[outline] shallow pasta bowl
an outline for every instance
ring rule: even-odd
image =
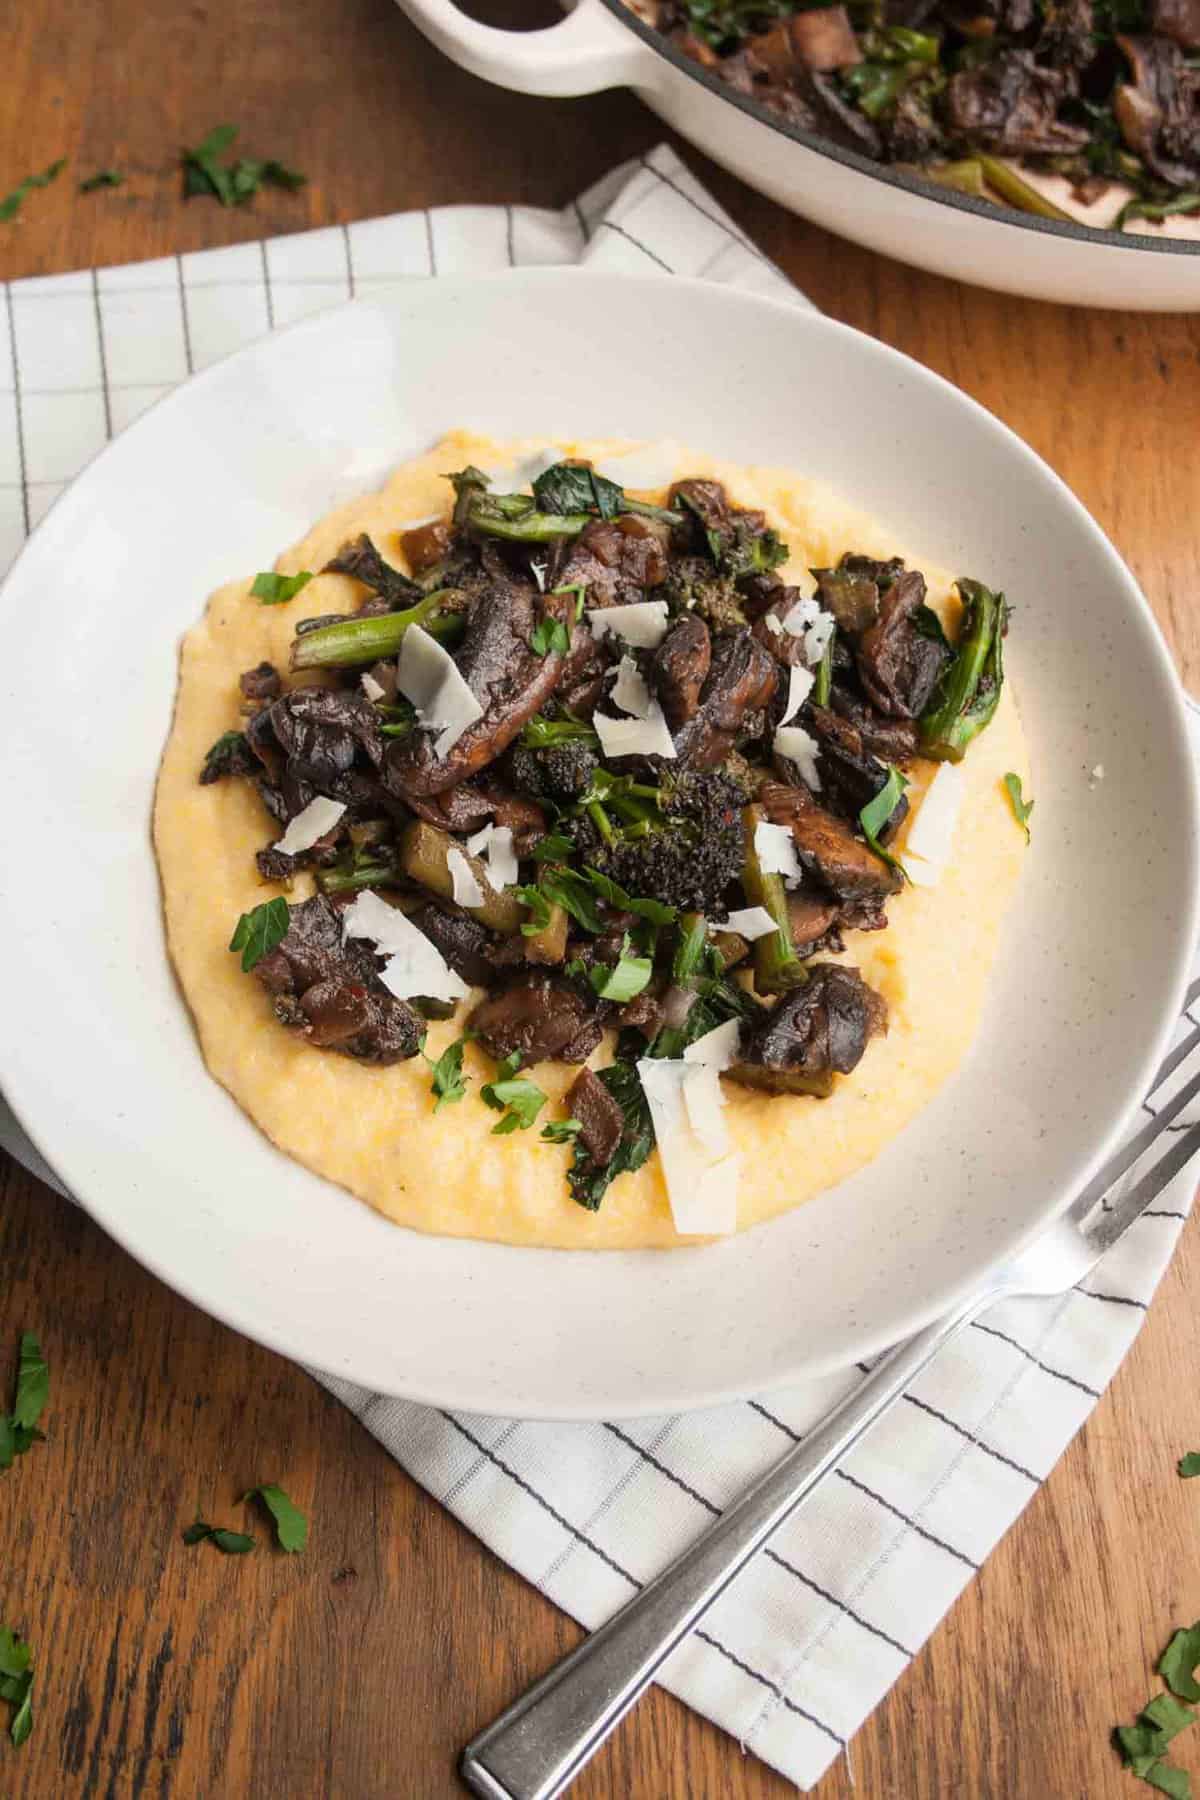
[[[699,284],[545,269],[421,284],[385,303],[352,303],[265,340],[198,377],[143,418],[98,458],[38,528],[0,596],[6,654],[0,667],[0,768],[4,769],[7,847],[0,882],[0,1085],[50,1165],[109,1232],[178,1290],[240,1330],[296,1358],[387,1392],[458,1408],[551,1417],[619,1416],[698,1406],[848,1364],[922,1325],[1044,1224],[1101,1160],[1149,1080],[1179,1000],[1197,924],[1197,801],[1180,688],[1146,603],[1112,547],[1051,471],[996,421],[935,376],[865,336],[789,306]],[[712,1248],[605,1254],[521,1250],[402,1231],[276,1152],[207,1073],[167,959],[148,828],[155,771],[172,712],[178,640],[218,583],[269,563],[312,522],[458,423],[493,434],[660,437],[821,477],[938,562],[1002,586],[1020,610],[1009,663],[1030,741],[1037,803],[1034,840],[975,1049],[958,1075],[870,1168],[790,1215]]]

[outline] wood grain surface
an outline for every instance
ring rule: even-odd
[[[0,1478],[0,1619],[27,1634],[37,1653],[37,1729],[20,1752],[0,1738],[0,1794],[20,1800],[76,1795],[434,1800],[460,1792],[453,1767],[459,1745],[573,1642],[578,1631],[419,1491],[344,1411],[297,1369],[208,1320],[140,1269],[87,1219],[0,1157],[0,1375],[20,1327],[38,1330],[54,1370],[48,1441]],[[627,93],[568,102],[533,102],[489,88],[445,65],[386,0],[247,0],[231,9],[196,0],[2,0],[7,103],[0,111],[0,192],[64,154],[71,168],[0,232],[0,278],[136,259],[427,204],[513,200],[558,206],[621,158],[648,149],[664,131]],[[1052,1477],[853,1745],[815,1792],[826,1800],[1101,1800],[1135,1792],[1107,1741],[1150,1695],[1152,1662],[1174,1626],[1200,1615],[1200,1485],[1175,1478],[1175,1457],[1200,1443],[1200,1312],[1193,1299],[1200,1263],[1190,1227],[1132,1355]],[[1142,581],[1189,681],[1200,689],[1197,468],[1200,319],[1054,309],[957,286],[878,259],[787,215],[685,149],[683,153],[740,223],[827,311],[909,352],[993,409],[1052,463],[1114,538]],[[669,1697],[655,1692],[577,1785],[578,1795],[661,1800],[766,1800],[789,1787]],[[180,197],[177,150],[226,118],[242,125],[244,148],[306,170],[310,185],[233,212]],[[313,1518],[309,1551],[231,1559],[178,1541],[195,1510],[237,1524],[236,1495],[253,1481],[279,1479]],[[77,180],[109,164],[131,173],[123,189],[80,196]],[[494,0],[492,18],[545,20],[550,1]],[[1200,1748],[1181,1739],[1178,1758],[1200,1770]]]

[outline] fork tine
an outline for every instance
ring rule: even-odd
[[[1071,1207],[1071,1215],[1079,1220],[1094,1208],[1120,1178],[1127,1173],[1185,1107],[1200,1093],[1200,1072],[1198,1072],[1109,1159],[1081,1192]],[[1195,1027],[1181,1045],[1166,1059],[1150,1091],[1154,1092],[1165,1076],[1200,1045],[1200,1027]]]
[[[1123,1197],[1116,1201],[1108,1212],[1098,1213],[1083,1231],[1098,1259],[1149,1206],[1200,1150],[1200,1123],[1189,1127],[1167,1153],[1156,1161]]]

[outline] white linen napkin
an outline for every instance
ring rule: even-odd
[[[890,1687],[1046,1476],[1099,1397],[1134,1338],[1190,1208],[1193,1187],[1185,1173],[1084,1285],[1063,1298],[998,1306],[948,1348],[798,1517],[787,1525],[670,1662],[664,1684],[801,1787],[815,1783]],[[560,214],[515,206],[440,208],[138,265],[8,283],[0,329],[0,570],[51,502],[103,442],[190,373],[261,334],[354,294],[380,294],[415,278],[534,262],[692,274],[809,304],[736,228],[668,148],[615,171]],[[452,1414],[369,1393],[315,1372],[426,1490],[559,1606],[593,1628],[659,1570],[860,1377],[856,1371],[708,1412],[623,1423],[554,1425]],[[58,1185],[0,1099],[0,1143],[52,1186]]]

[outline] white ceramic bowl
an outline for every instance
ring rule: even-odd
[[[765,194],[841,236],[934,273],[1032,298],[1123,310],[1188,311],[1200,307],[1200,243],[1041,219],[936,186],[786,123],[752,98],[742,96],[641,22],[621,0],[579,0],[564,23],[531,33],[499,30],[470,19],[450,0],[397,0],[402,9],[445,54],[477,76],[526,94],[570,96],[628,85],[667,122],[709,156]]]
[[[1,595],[0,742],[6,845],[0,888],[1,1085],[42,1153],[99,1221],[148,1266],[209,1311],[287,1354],[385,1391],[460,1408],[558,1418],[652,1413],[745,1395],[868,1355],[929,1318],[1050,1217],[1105,1153],[1161,1052],[1197,928],[1197,800],[1178,685],[1150,612],[1116,553],[1056,477],[1000,424],[935,376],[869,338],[805,311],[705,284],[536,269],[485,279],[420,282],[396,300],[338,308],[263,341],[195,379],[113,442],[35,532]],[[790,1215],[711,1249],[602,1255],[532,1251],[421,1236],[395,1227],[277,1153],[206,1071],[167,960],[148,828],[155,769],[171,716],[178,640],[217,583],[270,563],[309,523],[457,423],[496,433],[670,435],[739,459],[781,463],[827,479],[939,561],[1002,586],[1019,609],[1009,662],[1032,744],[1035,839],[977,1047],[956,1079],[870,1169]]]

